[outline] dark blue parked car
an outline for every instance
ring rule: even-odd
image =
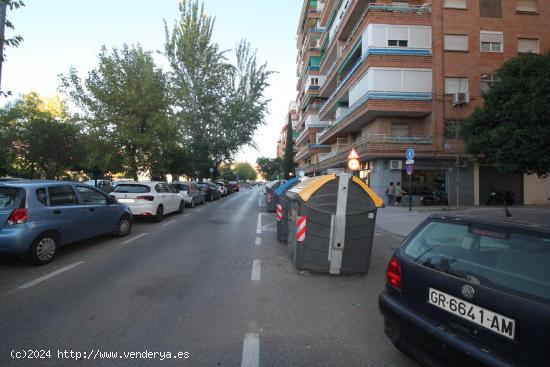
[[[421,224],[404,242],[403,246],[396,251],[388,266],[386,291],[380,295],[379,304],[385,320],[385,332],[396,347],[425,366],[550,366],[550,210],[526,209],[513,208],[511,218],[506,217],[504,209],[489,209],[473,211],[467,215],[433,215]]]
[[[104,234],[110,233],[120,236],[125,236],[131,231],[132,221],[132,216],[128,207],[107,196],[101,191],[90,186],[73,182],[49,181],[19,181],[17,182],[0,184],[0,254],[12,254],[28,256],[34,264],[43,264],[51,261],[59,247],[77,241]]]

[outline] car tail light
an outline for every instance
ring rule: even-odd
[[[388,284],[400,290],[401,290],[401,268],[400,264],[397,260],[396,258],[392,258],[389,263],[388,265],[387,272],[387,280]]]
[[[21,224],[26,222],[28,218],[28,210],[24,208],[19,208],[13,210],[8,219],[7,224],[10,225]]]
[[[146,195],[142,196],[137,196],[136,199],[140,199],[150,201],[154,201],[154,196],[149,195]]]

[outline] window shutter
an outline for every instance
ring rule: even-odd
[[[503,33],[493,32],[481,32],[480,35],[480,41],[483,42],[503,43]]]
[[[517,0],[516,6],[516,10],[518,11],[531,12],[537,12],[538,10],[538,5],[536,0]]]
[[[467,7],[467,0],[445,0],[444,3],[444,7],[447,8],[453,8],[466,9]]]
[[[521,53],[539,53],[539,43],[538,39],[518,39],[518,52]]]
[[[502,16],[502,11],[501,0],[480,0],[479,6],[480,14],[481,17],[490,17],[501,18]]]
[[[468,37],[465,35],[445,35],[444,38],[444,49],[446,50],[468,51]]]

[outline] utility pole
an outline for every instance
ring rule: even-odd
[[[5,30],[6,16],[7,6],[7,2],[3,1],[0,1],[0,91],[1,89],[1,85],[2,67],[4,59],[3,55],[4,49]]]

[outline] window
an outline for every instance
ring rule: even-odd
[[[489,90],[492,85],[496,80],[496,74],[481,74],[481,91],[485,93]]]
[[[408,47],[409,31],[408,27],[389,26],[387,29],[387,35],[388,39],[387,44],[390,47]]]
[[[133,184],[120,184],[115,187],[114,192],[123,193],[149,193],[150,191],[150,187],[145,185]]]
[[[50,201],[50,206],[64,206],[77,205],[79,204],[76,195],[71,186],[54,186],[48,188],[49,195]]]
[[[319,79],[316,77],[312,77],[311,80],[311,86],[319,86]]]
[[[409,136],[409,127],[408,125],[398,124],[392,124],[391,130],[392,132],[392,136]]]
[[[539,40],[535,39],[519,38],[518,41],[518,53],[533,53],[538,54],[539,52]]]
[[[481,52],[503,52],[503,32],[480,32],[480,41],[481,45],[480,48]]]
[[[546,303],[550,302],[550,284],[548,276],[548,263],[550,263],[550,238],[547,234],[531,232],[521,233],[504,226],[492,226],[473,223],[448,222],[436,220],[429,223],[404,246],[404,253],[415,262],[440,272],[449,274],[466,279],[473,280],[480,285],[521,294]]]
[[[406,40],[388,40],[388,46],[391,47],[408,47],[408,41]]]
[[[21,207],[23,201],[25,196],[25,191],[19,188],[5,187],[0,187],[0,209],[12,209]]]
[[[479,7],[480,12],[480,16],[483,17],[501,18],[502,16],[502,11],[501,0],[480,0]]]
[[[444,93],[447,94],[464,93],[468,93],[469,91],[468,82],[468,78],[463,78],[447,77],[445,78],[444,87]]]
[[[448,139],[456,139],[460,137],[460,131],[462,126],[464,122],[463,120],[451,119],[447,119],[449,120],[445,120],[445,138]]]
[[[519,12],[530,12],[535,13],[538,11],[538,7],[537,0],[517,0],[516,5],[516,10]]]
[[[36,190],[36,196],[37,200],[45,206],[47,206],[47,197],[45,188],[40,188]]]
[[[85,205],[104,204],[108,203],[107,202],[106,196],[91,188],[81,186],[77,186],[76,189],[79,193]]]
[[[159,193],[167,193],[171,192],[167,184],[160,183],[162,184],[158,184],[155,186],[155,190]]]
[[[467,35],[444,35],[444,48],[445,50],[454,51],[467,51],[468,49],[468,39]]]
[[[466,9],[467,7],[467,0],[444,0],[444,6],[445,8],[449,8]]]

